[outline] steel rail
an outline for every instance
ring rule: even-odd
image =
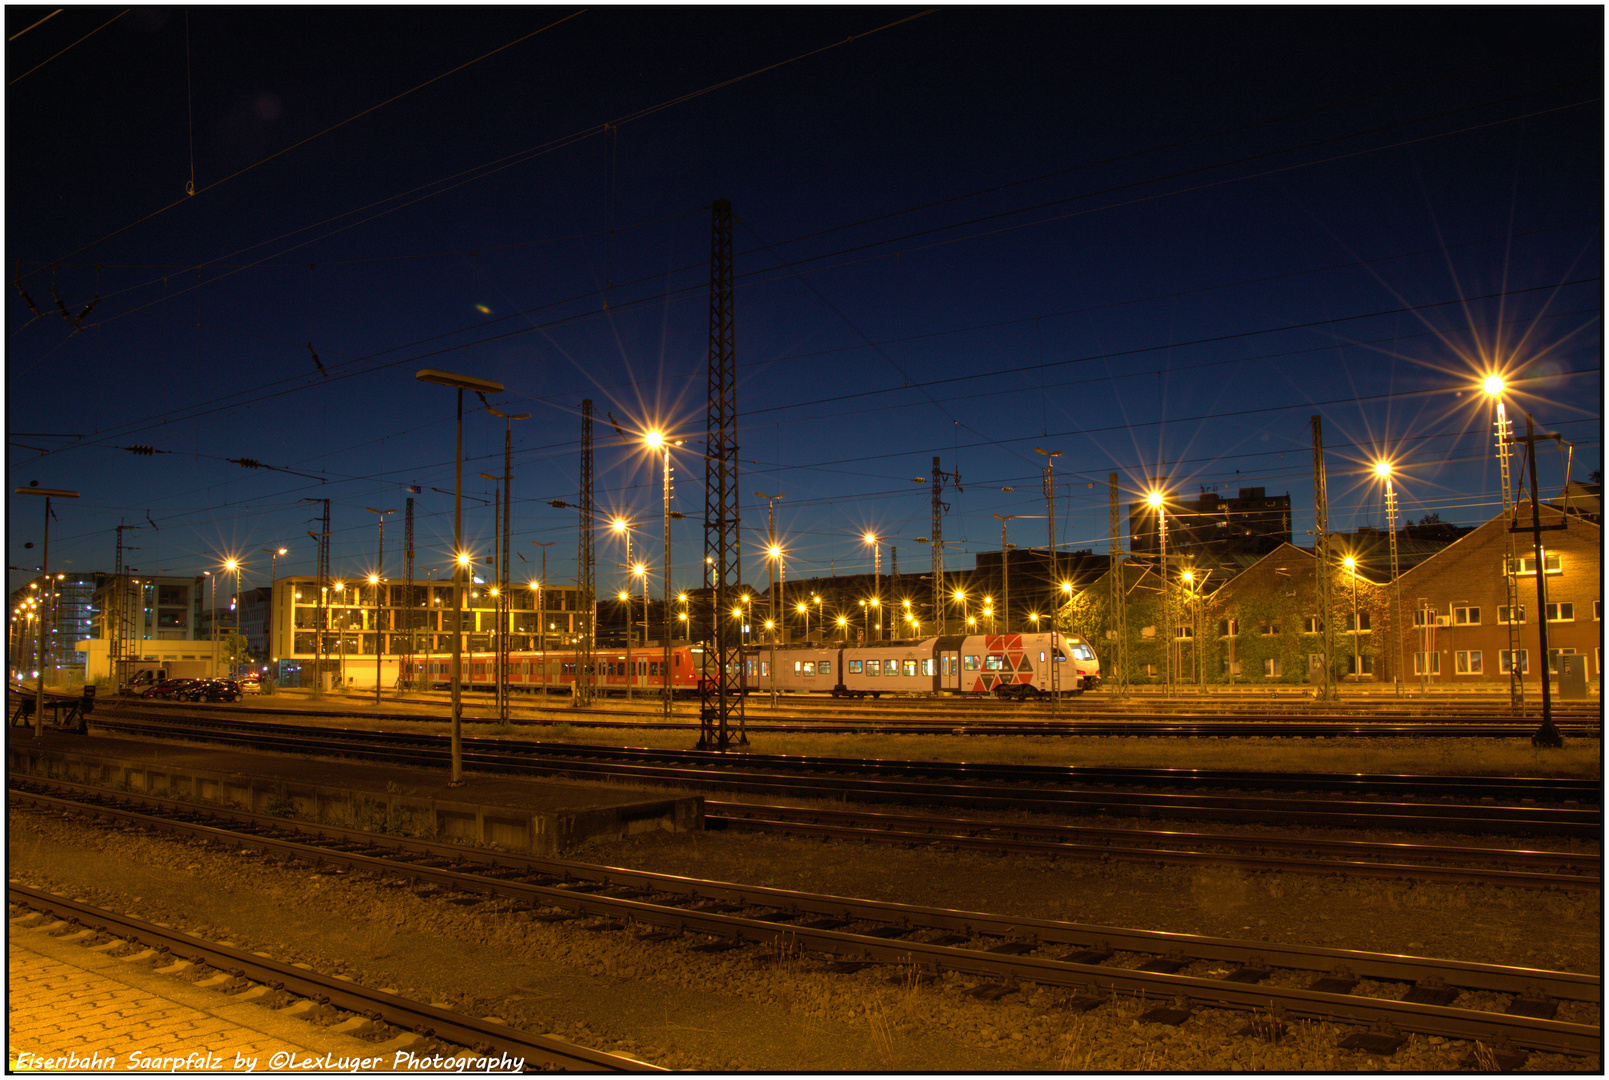
[[[736,757],[704,751],[546,743],[537,740],[469,739],[488,751],[516,749],[523,754],[617,760],[631,762],[690,764],[883,775],[1008,780],[1015,783],[1210,788],[1262,790],[1401,793],[1434,798],[1450,795],[1555,801],[1601,801],[1602,780],[1565,777],[1523,777],[1361,773],[1328,774],[1269,770],[1241,770],[950,762],[934,760],[793,755],[744,754]],[[440,736],[355,729],[332,729],[316,725],[226,722],[223,726],[243,731],[303,735],[311,731],[330,738],[385,739],[420,746],[436,746]]]
[[[1584,891],[1601,891],[1601,877],[1566,873],[1347,859],[1303,858],[1157,847],[1126,847],[1061,839],[1027,839],[1011,834],[1018,831],[1009,828],[989,829],[982,823],[925,822],[915,829],[884,823],[869,826],[812,821],[815,812],[778,807],[768,816],[733,811],[734,803],[713,812],[706,803],[705,827],[788,835],[827,837],[920,847],[932,845],[1045,856],[1231,868],[1262,871]],[[1239,848],[1275,846],[1302,848],[1300,841],[1266,842],[1262,838],[1219,837],[1211,842],[1232,844]],[[1132,838],[1160,843],[1164,834],[1129,833]],[[1385,845],[1361,845],[1371,854],[1385,855]],[[1114,837],[1121,830],[1090,830]],[[970,832],[955,831],[955,825],[972,827]],[[1529,851],[1521,855],[1546,855]]]
[[[972,783],[860,778],[840,775],[743,772],[743,758],[719,758],[699,768],[594,760],[611,755],[599,748],[585,748],[586,756],[531,760],[532,745],[465,738],[463,765],[485,771],[532,775],[551,775],[698,786],[728,792],[858,800],[937,802],[975,810],[1024,810],[1048,813],[1100,813],[1129,816],[1171,815],[1206,820],[1244,821],[1318,827],[1389,828],[1485,833],[1500,832],[1591,838],[1601,835],[1601,813],[1597,810],[1432,802],[1392,803],[1336,799],[1320,800],[1276,797],[1139,793],[1109,790],[1083,791],[986,783],[984,776]],[[303,754],[322,754],[427,767],[440,766],[441,736],[410,736],[406,750],[371,745],[382,733],[353,731],[342,738],[301,729],[292,737],[252,727],[233,733],[135,724],[125,730]]]
[[[1095,711],[1076,721],[1021,720],[1020,706],[1000,706],[1016,714],[1005,720],[980,712],[948,711],[944,719],[897,719],[897,710],[886,706],[859,711],[838,707],[833,718],[754,713],[755,730],[804,734],[873,732],[888,734],[929,734],[937,732],[965,736],[1034,736],[1213,737],[1234,736],[1336,738],[1528,738],[1535,725],[1508,715],[1474,723],[1455,714],[1390,714],[1370,721],[1333,713],[1292,718],[1289,713],[1261,712],[1271,719],[1224,720],[1231,712],[1196,714],[1173,712],[1123,713],[1120,719],[1104,719]],[[562,722],[576,728],[686,730],[696,719],[664,721],[660,713],[635,719],[629,711],[604,709],[566,710],[559,719],[512,716],[514,723],[535,724]],[[301,709],[277,711],[253,704],[251,713],[285,717],[317,716],[416,723],[438,721],[439,717],[403,712],[345,711],[325,708],[316,714]],[[161,701],[110,699],[101,706],[152,711],[179,709],[239,714],[239,707],[183,705]],[[1562,732],[1577,738],[1601,738],[1601,720],[1589,711],[1559,717]],[[917,706],[911,711],[932,712],[943,706]],[[1194,715],[1212,715],[1216,720],[1194,720]],[[1398,715],[1413,719],[1393,720]]]
[[[61,895],[12,883],[8,884],[8,901],[67,920],[202,964],[301,996],[326,1002],[332,1006],[476,1051],[475,1056],[506,1055],[524,1060],[528,1066],[595,1072],[661,1072],[667,1070],[633,1059],[597,1051],[545,1035],[533,1035],[493,1021],[474,1018],[339,979],[100,908]]]
[[[1600,1027],[1526,1016],[1149,971],[1026,955],[1009,948],[1018,943],[1034,949],[1068,946],[1166,955],[1184,953],[1198,960],[1234,963],[1250,968],[1332,972],[1343,966],[1358,977],[1431,986],[1441,984],[1535,998],[1539,991],[1564,1000],[1602,1003],[1599,979],[1572,973],[1096,926],[853,899],[531,857],[512,857],[540,871],[564,875],[570,885],[534,885],[492,876],[227,831],[191,823],[155,821],[156,825],[272,852],[291,859],[339,864],[372,872],[426,881],[459,892],[473,892],[615,920],[624,919],[729,941],[768,943],[783,941],[791,946],[870,961],[947,969],[994,979],[1020,980],[1078,989],[1186,998],[1201,1005],[1260,1010],[1282,1009],[1285,1014],[1369,1024],[1387,1022],[1401,1030],[1460,1039],[1509,1039],[1517,1046],[1571,1054],[1596,1053],[1601,1039]],[[1006,951],[909,940],[905,935],[934,930],[997,941]],[[676,906],[589,891],[589,887],[686,896],[713,907]],[[762,918],[716,910],[725,905],[772,909],[780,917]],[[839,927],[873,920],[894,933],[852,932]],[[461,860],[479,853],[456,849]]]

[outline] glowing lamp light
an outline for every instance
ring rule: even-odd
[[[647,433],[646,437],[646,442],[649,447],[658,449],[663,443],[664,439],[663,433],[656,430]]]
[[[618,595],[618,599],[622,601],[629,601],[629,595],[626,591],[621,591]]]
[[[1159,491],[1152,491],[1146,496],[1148,504],[1154,508],[1161,508],[1163,501],[1163,494]]]
[[[632,573],[636,576],[643,576],[646,572],[646,567],[642,564],[635,564],[632,569]]]
[[[1497,396],[1501,395],[1505,387],[1505,380],[1499,375],[1494,374],[1489,376],[1484,380],[1482,385],[1485,393],[1491,396]]]
[[[1387,461],[1382,460],[1375,464],[1374,469],[1376,475],[1382,478],[1389,478],[1392,474],[1392,465]]]
[[[1351,571],[1355,570],[1356,564],[1355,558],[1351,556],[1346,556],[1343,561],[1345,568]]]
[[[613,530],[618,533],[627,531],[628,523],[622,518],[617,517],[613,520],[612,525]]]

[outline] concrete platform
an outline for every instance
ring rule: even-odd
[[[255,812],[425,838],[453,840],[551,856],[567,855],[594,838],[612,839],[652,831],[686,831],[704,828],[702,796],[668,797],[622,791],[616,787],[466,773],[464,786],[448,787],[448,771],[178,745],[47,731],[41,738],[9,738],[6,749],[8,771],[208,804],[229,805]]]

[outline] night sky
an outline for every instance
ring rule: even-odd
[[[51,570],[112,571],[119,523],[141,574],[195,575],[243,555],[248,586],[267,584],[268,547],[288,547],[278,573],[313,573],[319,499],[331,499],[334,573],[373,569],[377,509],[400,508],[415,485],[418,575],[449,556],[455,394],[413,376],[431,367],[502,381],[493,406],[534,416],[513,423],[515,577],[534,576],[546,541],[550,582],[575,574],[576,501],[582,398],[595,400],[595,503],[642,525],[632,545],[662,572],[660,471],[636,436],[657,425],[689,440],[676,459],[673,586],[701,583],[711,200],[733,202],[745,582],[763,581],[764,493],[774,494],[790,579],[870,571],[869,529],[897,548],[902,574],[928,570],[932,456],[961,476],[944,527],[950,569],[1000,545],[998,513],[1019,545],[1047,543],[1039,447],[1064,451],[1056,461],[1059,544],[1109,551],[1107,473],[1119,473],[1125,506],[1162,474],[1181,498],[1256,486],[1293,497],[1295,541],[1313,543],[1311,416],[1323,416],[1331,529],[1385,524],[1382,496],[1365,463],[1394,457],[1402,516],[1475,524],[1497,512],[1499,478],[1479,376],[1499,366],[1512,378],[1509,413],[1574,441],[1577,480],[1601,468],[1602,7],[1278,8],[283,7],[65,8],[7,6],[7,99],[7,491],[31,482],[83,493],[53,507]],[[466,397],[465,528],[468,545],[488,554],[505,425]],[[43,500],[10,496],[6,534],[12,588],[39,562]],[[599,593],[619,588],[619,545],[599,538]],[[401,575],[402,513],[387,519],[385,573]],[[1562,457],[1549,445],[1540,460],[1544,497],[1558,495]]]

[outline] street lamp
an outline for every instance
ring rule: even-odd
[[[847,641],[847,634],[848,620],[846,616],[838,615],[835,620],[840,632],[842,640]]]
[[[773,566],[780,566],[782,551],[777,542],[774,523],[774,509],[776,500],[787,497],[783,494],[770,495],[763,493],[756,493],[756,498],[768,500],[768,520],[766,557],[768,561],[768,591],[769,609],[773,619],[778,618],[785,609],[782,604],[782,599],[774,588],[774,578],[770,571]]]
[[[541,575],[538,583],[535,587],[538,593],[537,603],[539,662],[540,667],[539,686],[545,702],[546,699],[545,640],[548,628],[545,612],[547,593],[545,581],[546,575],[546,548],[557,542],[546,542],[530,541],[535,545],[541,547]]]
[[[380,705],[380,692],[381,670],[380,656],[382,651],[381,609],[378,584],[383,574],[383,542],[385,517],[391,513],[397,512],[395,508],[380,510],[367,506],[366,511],[378,514],[378,535],[377,558],[375,574],[371,576],[371,582],[375,587],[376,676],[376,705]]]
[[[1162,604],[1164,621],[1165,673],[1165,694],[1171,694],[1173,683],[1174,653],[1172,639],[1173,631],[1167,568],[1165,495],[1162,490],[1154,489],[1147,494],[1147,501],[1157,514],[1158,531],[1160,576],[1162,584]]]
[[[461,506],[462,498],[462,460],[463,394],[466,389],[482,393],[501,393],[505,387],[500,382],[433,369],[421,369],[416,374],[416,379],[452,387],[457,390],[457,418],[455,448],[454,536],[454,603],[456,623],[453,638],[453,663],[451,705],[451,772],[449,786],[462,786],[462,736],[461,729],[463,570],[468,561],[462,550]]]
[[[288,548],[280,547],[276,549],[259,549],[264,553],[270,554],[271,559],[269,611],[265,623],[265,636],[267,640],[270,657],[270,666],[274,667],[274,673],[273,677],[277,679],[277,667],[274,655],[273,622],[274,604],[274,585],[278,554],[287,554]]]
[[[1055,582],[1059,577],[1055,515],[1055,502],[1054,459],[1064,453],[1060,450],[1048,450],[1035,446],[1035,452],[1047,458],[1043,480],[1047,506],[1047,525],[1050,555],[1050,580]],[[1055,661],[1058,649],[1054,621],[1052,625],[1050,676],[1049,681],[1051,692],[1051,712],[1053,720],[1060,695],[1059,682],[1060,668]]]
[[[50,498],[79,498],[79,492],[65,489],[53,489],[31,486],[13,489],[16,494],[41,496],[45,497],[41,576],[47,587],[49,582],[48,557],[49,544]],[[35,737],[42,736],[44,708],[44,685],[46,666],[47,627],[42,616],[45,609],[42,605],[40,609],[41,617],[36,622],[39,669],[36,675]]]
[[[1403,666],[1404,662],[1403,639],[1403,629],[1398,622],[1402,617],[1401,585],[1399,576],[1398,545],[1395,525],[1396,515],[1396,502],[1392,480],[1393,466],[1389,461],[1383,459],[1374,464],[1375,475],[1385,482],[1386,509],[1392,581],[1394,585],[1394,600],[1395,608],[1391,622],[1397,646],[1397,654],[1394,675],[1395,692],[1399,698],[1403,693]]]
[[[874,575],[872,608],[880,608],[881,581],[880,576],[880,538],[873,531],[867,531],[863,537],[863,541],[873,546],[874,552]],[[877,640],[881,641],[882,637],[881,615],[879,610],[879,618]]]
[[[233,608],[235,617],[231,648],[234,652],[239,649],[240,627],[240,609],[241,605],[240,588],[241,567],[237,559],[229,557],[225,559],[224,567],[227,572],[233,573],[235,580],[235,584]],[[238,654],[231,661],[231,677],[237,677],[238,663]]]
[[[646,655],[648,643],[649,611],[648,580],[646,564],[639,563],[633,566],[632,573],[641,579],[642,593],[644,608],[644,636],[643,646]]]
[[[626,609],[626,658],[627,676],[625,697],[629,702],[632,697],[632,683],[630,673],[632,669],[632,632],[630,607],[628,602]],[[630,551],[630,540],[629,523],[621,517],[615,517],[611,524],[611,529],[625,541],[625,561],[622,565],[628,572],[627,582],[629,587]],[[624,599],[628,594],[623,591],[621,595]]]
[[[1523,678],[1517,659],[1520,639],[1519,624],[1514,616],[1518,603],[1518,586],[1514,577],[1515,561],[1514,536],[1512,528],[1506,527],[1504,531],[1505,554],[1504,573],[1505,595],[1510,614],[1507,627],[1511,700],[1511,709],[1517,716],[1523,712]],[[1482,389],[1491,398],[1494,409],[1494,426],[1500,470],[1502,516],[1506,526],[1513,525],[1509,447],[1513,440],[1503,398],[1506,383],[1501,375],[1491,374],[1484,379]]]
[[[1353,657],[1352,674],[1356,677],[1361,677],[1361,672],[1359,666],[1359,634],[1361,630],[1359,622],[1357,595],[1357,576],[1356,561],[1353,556],[1347,555],[1342,562],[1352,578],[1352,608],[1353,622],[1352,631]]]
[[[673,688],[670,675],[672,628],[670,618],[671,596],[671,462],[670,451],[672,445],[681,445],[681,440],[670,441],[661,431],[649,431],[644,440],[649,448],[663,451],[663,499],[664,563],[663,576],[664,632],[662,667],[663,685],[663,708],[667,719],[672,712]],[[645,642],[647,618],[645,601]]]

